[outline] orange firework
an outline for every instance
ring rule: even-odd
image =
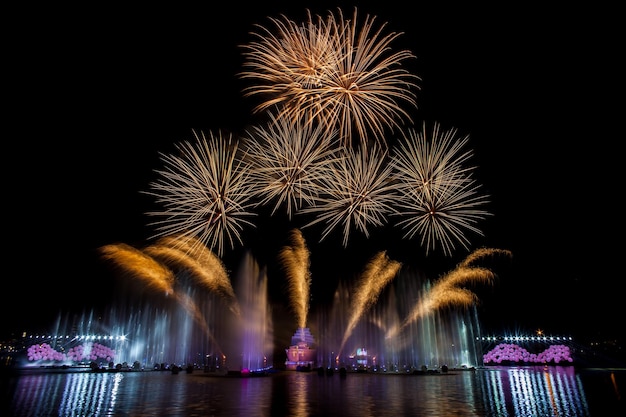
[[[478,301],[476,294],[466,288],[459,287],[464,284],[475,283],[484,283],[491,284],[495,278],[495,274],[490,269],[469,265],[474,262],[489,255],[503,254],[510,256],[511,252],[506,250],[487,248],[481,248],[471,253],[454,269],[439,279],[435,283],[415,305],[400,327],[393,328],[388,331],[386,337],[390,338],[395,336],[406,327],[420,318],[444,307],[470,307]]]
[[[172,295],[174,292],[173,286],[174,282],[174,276],[171,270],[143,252],[129,245],[121,243],[106,245],[100,248],[100,252],[104,259],[113,261],[117,266],[122,267],[125,271],[142,280],[152,287],[164,291],[166,295]]]
[[[158,244],[147,247],[144,251],[154,257],[161,259],[166,262],[185,267],[192,273],[192,277],[198,280],[199,283],[226,299],[232,312],[238,316],[240,311],[232,286],[224,265],[220,259],[203,245],[200,241],[192,237],[176,236],[170,236],[159,239]]]
[[[363,144],[371,137],[384,144],[385,131],[398,128],[406,121],[411,122],[410,114],[399,104],[404,103],[416,108],[414,91],[420,78],[403,68],[404,61],[415,57],[409,50],[403,50],[391,53],[390,44],[402,34],[393,32],[384,35],[385,23],[376,30],[374,25],[376,17],[367,16],[361,25],[358,19],[356,7],[352,19],[345,19],[340,8],[337,16],[330,12],[325,20],[320,16],[312,17],[310,13],[308,21],[301,26],[285,17],[271,20],[276,29],[276,34],[259,25],[260,33],[252,33],[258,39],[244,46],[245,69],[239,76],[258,82],[244,90],[245,96],[260,95],[268,99],[255,108],[257,112],[276,106],[280,109],[279,115],[293,120],[301,119],[322,124],[332,130],[339,129],[341,143],[345,145],[353,144],[353,130]]]

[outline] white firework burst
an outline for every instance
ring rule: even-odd
[[[246,147],[246,157],[252,170],[251,176],[255,186],[255,192],[260,201],[260,206],[274,202],[273,215],[280,206],[285,205],[289,218],[303,206],[312,205],[319,193],[320,176],[328,172],[328,166],[337,158],[338,148],[332,145],[337,132],[329,133],[320,124],[315,127],[309,123],[284,117],[279,119],[270,114],[270,122],[264,127],[253,127],[244,143]]]
[[[394,149],[392,164],[397,177],[399,193],[404,197],[396,202],[397,214],[403,218],[395,224],[406,230],[404,238],[411,238],[416,234],[421,235],[421,244],[426,247],[427,253],[440,246],[445,255],[452,255],[456,241],[468,250],[470,243],[464,232],[469,231],[482,235],[482,231],[475,224],[491,214],[481,208],[488,202],[488,196],[480,193],[480,186],[472,176],[475,167],[468,167],[464,165],[473,155],[472,150],[462,151],[470,137],[457,138],[455,128],[446,132],[440,131],[439,124],[435,123],[432,133],[427,132],[425,122],[422,132],[410,128]]]
[[[387,221],[387,216],[395,212],[394,202],[397,198],[396,188],[393,182],[392,171],[392,165],[388,164],[388,152],[375,144],[369,148],[362,146],[345,148],[346,156],[333,161],[325,175],[319,176],[322,181],[320,187],[326,191],[316,199],[315,205],[304,208],[301,212],[316,215],[315,219],[303,226],[308,227],[318,223],[327,224],[319,241],[325,239],[339,224],[343,225],[343,246],[347,246],[351,230],[355,228],[369,237],[368,226],[383,226]]]
[[[244,96],[261,95],[270,97],[255,107],[254,112],[262,112],[278,106],[283,109],[279,117],[287,117],[294,120],[303,118],[302,109],[313,110],[312,115],[323,113],[317,93],[324,86],[323,79],[326,73],[331,72],[340,58],[339,53],[338,37],[334,36],[329,25],[318,15],[315,21],[308,10],[308,21],[300,25],[284,16],[269,19],[274,24],[275,32],[261,25],[256,25],[258,32],[251,33],[257,40],[241,46],[245,60],[244,67],[248,69],[238,75],[243,79],[252,79],[256,83],[244,89]]]
[[[221,132],[217,135],[202,133],[198,134],[194,131],[195,143],[186,141],[177,145],[180,155],[160,154],[165,168],[154,171],[160,175],[159,179],[150,183],[150,190],[145,193],[156,197],[156,202],[163,206],[162,210],[149,212],[146,214],[165,218],[150,224],[157,227],[157,236],[177,235],[188,236],[195,236],[209,248],[216,251],[221,257],[226,239],[233,249],[236,242],[243,245],[241,233],[245,225],[255,227],[247,218],[257,215],[249,210],[254,206],[249,166],[240,155],[238,144],[231,135],[223,136]]]
[[[355,7],[352,19],[345,19],[340,8],[337,20],[330,13],[329,20],[334,27],[333,31],[339,39],[337,43],[340,47],[340,59],[336,61],[336,66],[331,72],[326,72],[324,77],[328,105],[327,120],[333,120],[340,130],[340,135],[345,145],[353,143],[353,129],[361,143],[366,143],[372,138],[385,148],[386,143],[384,139],[387,129],[391,131],[402,128],[404,122],[412,123],[411,115],[400,104],[405,104],[410,108],[416,108],[415,90],[419,88],[420,77],[407,71],[403,66],[404,62],[415,57],[409,50],[400,50],[392,52],[392,43],[403,33],[392,32],[385,34],[386,22],[375,29],[376,16],[367,15],[362,25],[357,18],[357,10]]]

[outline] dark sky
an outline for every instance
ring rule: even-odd
[[[45,328],[61,311],[104,306],[115,293],[113,272],[97,253],[99,246],[115,243],[145,246],[153,234],[146,212],[155,207],[151,198],[142,194],[161,166],[159,152],[172,153],[175,143],[192,139],[192,130],[240,132],[258,120],[252,112],[256,99],[242,97],[243,82],[237,76],[243,61],[239,45],[250,42],[254,24],[269,25],[268,17],[285,15],[295,21],[304,21],[307,7],[316,15],[340,6],[347,16],[358,3],[359,16],[372,15],[390,31],[404,33],[393,45],[413,52],[417,58],[407,67],[421,77],[414,123],[435,122],[469,136],[477,175],[491,201],[487,208],[493,215],[480,224],[484,237],[468,234],[474,249],[482,246],[511,250],[513,259],[493,265],[499,279],[493,287],[481,290],[480,314],[486,329],[496,332],[543,329],[550,333],[583,336],[624,335],[615,325],[623,314],[620,192],[623,188],[618,149],[622,133],[617,130],[619,100],[617,61],[619,56],[613,10],[550,9],[510,4],[493,9],[399,2],[267,2],[246,5],[228,1],[216,8],[157,6],[141,9],[38,10],[20,26],[19,36],[30,33],[9,52],[9,93],[6,102],[5,156],[3,167],[5,187],[5,269],[2,306],[3,334]],[[462,249],[451,258],[426,254],[417,241],[404,241],[376,230],[368,241],[355,231],[353,243],[343,252],[335,241],[316,243],[317,235],[306,235],[312,254],[313,289],[318,300],[334,290],[333,275],[353,259],[355,269],[370,254],[383,248],[400,261],[425,269],[433,278],[450,270],[468,254]],[[286,231],[298,225],[277,217],[262,223],[247,238],[250,246],[255,246],[261,262],[271,263]],[[241,248],[226,253],[225,260],[232,268]]]

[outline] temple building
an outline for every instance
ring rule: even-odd
[[[287,357],[285,364],[287,370],[312,369],[316,367],[316,348],[315,341],[308,328],[299,328],[292,337],[290,347],[286,349]]]

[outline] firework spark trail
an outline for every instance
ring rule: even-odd
[[[143,252],[129,245],[121,243],[102,246],[99,250],[103,258],[114,262],[117,266],[122,268],[134,277],[142,280],[152,287],[162,291],[167,295],[174,295],[174,275],[171,270]]]
[[[445,276],[445,281],[441,282],[441,287],[446,288],[468,284],[493,284],[496,275],[490,269],[481,267],[465,267],[459,265]]]
[[[477,296],[467,288],[460,288],[459,285],[481,283],[492,284],[496,276],[491,270],[481,267],[469,266],[472,262],[490,255],[503,254],[511,256],[511,252],[506,250],[487,248],[481,248],[469,254],[457,267],[440,278],[415,305],[400,327],[390,329],[386,334],[386,338],[392,338],[413,322],[424,316],[429,314],[438,309],[446,307],[468,307],[475,304],[478,300]]]
[[[252,171],[251,176],[257,188],[255,192],[260,198],[260,205],[265,205],[274,200],[273,215],[281,205],[286,204],[287,213],[290,219],[295,211],[306,205],[314,205],[314,199],[319,193],[320,176],[326,173],[331,162],[338,157],[338,148],[332,145],[337,132],[328,132],[320,125],[314,127],[310,124],[305,124],[299,119],[295,121],[286,118],[278,119],[270,113],[270,121],[266,127],[254,127],[248,134],[248,141],[244,141],[246,152]]]
[[[355,288],[358,289],[354,292],[350,307],[351,314],[340,347],[338,356],[340,356],[345,344],[363,315],[376,301],[382,290],[398,273],[402,265],[400,262],[390,260],[385,251],[381,251],[372,258],[368,263],[363,273],[359,278]]]
[[[204,332],[215,344],[220,351],[219,345],[215,339],[204,316],[202,314],[195,303],[188,295],[174,291],[174,287],[175,281],[173,272],[153,258],[142,251],[127,244],[103,245],[99,250],[104,259],[112,261],[134,277],[146,282],[149,286],[165,292],[166,296],[173,296],[178,303],[187,311],[200,326]]]
[[[208,138],[202,131],[200,135],[193,131],[197,143],[185,142],[176,145],[182,156],[160,154],[166,168],[156,171],[161,177],[150,184],[150,191],[144,193],[157,197],[157,203],[163,204],[164,210],[146,213],[151,216],[161,216],[166,219],[153,222],[158,231],[157,236],[183,234],[187,236],[197,236],[209,249],[216,249],[219,256],[223,255],[225,239],[233,249],[236,241],[243,245],[241,235],[244,225],[256,226],[245,218],[257,214],[247,211],[253,206],[252,197],[253,184],[250,178],[250,168],[239,153],[238,144],[231,136],[225,137],[220,133],[215,137],[211,132]]]
[[[326,193],[318,197],[315,205],[301,209],[301,213],[315,214],[316,218],[308,223],[303,227],[308,227],[321,222],[327,223],[320,240],[324,240],[339,224],[343,224],[343,246],[347,246],[351,230],[353,226],[369,237],[368,225],[381,226],[387,222],[387,215],[396,213],[394,205],[397,198],[396,187],[392,180],[392,166],[386,163],[387,153],[375,144],[370,148],[362,147],[346,149],[346,157],[331,162],[332,169],[329,174],[321,177],[324,182],[322,186]]]
[[[475,250],[471,253],[460,263],[460,267],[470,267],[475,262],[489,256],[499,255],[503,255],[508,257],[512,257],[512,252],[508,250],[503,249],[491,248],[480,248]]]
[[[417,301],[410,313],[400,325],[396,325],[388,329],[385,338],[390,339],[395,337],[411,324],[420,318],[428,315],[439,309],[450,307],[469,307],[475,304],[478,300],[476,295],[471,291],[467,289],[454,287],[450,285],[436,285],[430,289],[426,290],[424,295]]]
[[[195,279],[206,288],[211,291],[216,293],[225,299],[230,309],[236,316],[240,316],[240,308],[229,278],[224,265],[220,259],[203,245],[196,239],[192,237],[176,236],[168,236],[158,240],[158,244],[149,246],[143,250],[144,252],[167,263],[172,263],[189,269]]]
[[[440,245],[445,255],[451,255],[455,247],[455,242],[459,242],[464,248],[469,250],[469,241],[465,235],[464,229],[482,235],[482,231],[474,225],[491,214],[479,208],[488,202],[488,195],[479,194],[480,185],[472,178],[474,167],[463,166],[473,156],[471,151],[461,152],[470,138],[456,139],[456,129],[441,133],[439,125],[435,124],[431,135],[427,132],[425,123],[422,132],[410,129],[394,149],[392,164],[397,175],[399,191],[407,198],[397,200],[397,215],[404,217],[396,225],[406,230],[404,238],[411,238],[416,234],[421,235],[421,243],[426,249],[427,253]]]
[[[310,270],[310,254],[303,236],[299,229],[293,229],[290,235],[290,245],[283,247],[279,254],[279,259],[285,271],[289,285],[289,292],[292,305],[296,313],[299,328],[306,327],[308,317],[309,305],[309,299],[311,279]]]
[[[390,46],[402,33],[383,34],[386,24],[374,31],[375,17],[367,16],[363,24],[359,26],[355,7],[352,19],[345,19],[340,9],[337,17],[329,11],[326,20],[318,15],[315,21],[309,12],[308,21],[301,26],[283,16],[283,20],[271,19],[277,30],[278,37],[266,28],[259,26],[260,33],[253,33],[257,40],[242,46],[245,70],[239,74],[242,78],[254,80],[258,83],[243,90],[245,96],[260,95],[270,97],[255,108],[257,112],[275,106],[280,108],[280,117],[305,120],[324,125],[330,129],[339,128],[341,143],[346,146],[353,144],[352,129],[356,129],[361,143],[367,143],[370,135],[381,145],[385,145],[384,138],[385,128],[396,129],[405,121],[411,122],[411,117],[398,103],[403,102],[416,107],[414,88],[418,89],[419,77],[405,70],[401,65],[407,60],[415,57],[410,51],[404,50],[389,54]]]
[[[455,287],[445,280],[450,276],[445,276],[424,294],[416,303],[414,307],[399,327],[391,329],[386,334],[387,339],[394,337],[412,323],[425,316],[439,309],[447,307],[468,307],[474,304],[477,300],[477,296],[468,289]]]

